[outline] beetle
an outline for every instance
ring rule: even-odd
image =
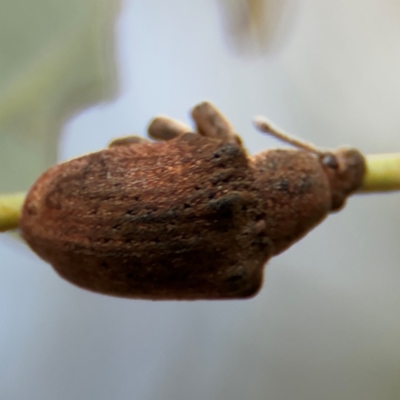
[[[21,234],[33,251],[53,266],[60,275],[72,283],[95,292],[122,297],[158,300],[230,299],[251,297],[257,293],[262,285],[264,265],[272,257],[281,253],[305,235],[331,212],[341,209],[349,195],[360,187],[365,170],[364,156],[353,147],[325,151],[288,135],[261,118],[256,119],[256,127],[293,145],[295,149],[268,149],[253,156],[247,155],[240,138],[226,119],[211,103],[204,102],[194,107],[191,114],[196,126],[195,131],[181,123],[166,117],[156,117],[149,125],[148,132],[153,141],[134,136],[114,140],[106,149],[79,157],[50,168],[33,184],[26,198],[20,220]]]

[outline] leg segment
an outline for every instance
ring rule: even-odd
[[[192,117],[196,124],[199,133],[204,136],[220,139],[225,142],[237,144],[240,142],[235,134],[232,126],[231,125],[215,106],[208,102],[203,102],[193,108],[191,113]]]
[[[193,131],[190,127],[179,121],[163,116],[158,116],[151,121],[148,127],[148,135],[152,138],[156,140],[170,140],[177,137],[189,132]]]
[[[147,143],[150,142],[146,139],[139,136],[131,135],[133,136],[128,136],[115,139],[109,143],[108,147],[123,146],[125,146],[135,144]]]

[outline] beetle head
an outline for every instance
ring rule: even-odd
[[[332,211],[338,210],[343,206],[348,195],[355,191],[361,186],[363,177],[365,172],[365,161],[363,156],[357,149],[344,147],[335,150],[331,152],[321,152],[320,157],[321,163],[324,169],[327,174],[331,189],[331,197],[332,195],[331,208]]]

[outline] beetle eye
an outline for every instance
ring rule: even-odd
[[[326,153],[322,158],[322,164],[330,168],[334,169],[338,169],[339,165],[337,159],[333,154],[329,153]]]

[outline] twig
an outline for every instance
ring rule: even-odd
[[[367,169],[363,184],[358,192],[363,193],[386,192],[400,190],[400,153],[383,154],[367,155],[366,160]],[[0,194],[0,233],[18,228],[18,224],[20,212],[25,196],[24,192],[15,194]]]
[[[18,193],[14,194],[4,194],[0,195],[0,232],[4,232],[8,230],[17,229],[19,219],[20,211],[22,207],[25,196],[25,193]]]
[[[400,190],[400,153],[389,153],[387,154],[375,154],[366,156],[366,161],[367,169],[362,188],[361,187],[360,192],[383,192]]]

